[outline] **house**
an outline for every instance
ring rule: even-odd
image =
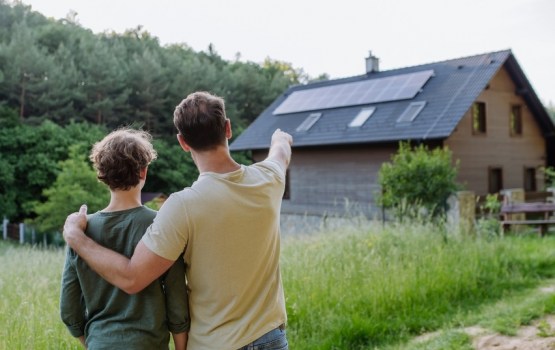
[[[367,73],[363,75],[290,87],[269,106],[230,146],[232,151],[251,150],[254,160],[258,161],[266,157],[271,135],[277,127],[292,134],[294,139],[293,156],[287,176],[282,212],[296,214],[322,214],[355,210],[369,213],[376,209],[375,199],[380,190],[377,180],[378,169],[397,151],[399,140],[425,144],[431,147],[448,147],[460,164],[458,181],[467,189],[479,195],[498,192],[504,188],[524,188],[529,191],[541,190],[543,185],[541,166],[555,166],[555,127],[511,51],[506,50],[380,72],[377,58],[371,55],[366,59]]]
[[[143,205],[147,203],[149,203],[154,208],[159,209],[168,197],[163,193],[159,192],[141,192],[141,202]]]

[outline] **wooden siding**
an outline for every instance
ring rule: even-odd
[[[472,135],[472,128],[471,109],[467,112],[453,133],[444,143],[452,150],[454,159],[460,159],[459,181],[465,185],[467,189],[473,191],[480,196],[488,193],[488,168],[493,167],[501,167],[503,172],[503,188],[522,188],[524,184],[524,168],[545,166],[546,149],[545,140],[530,111],[521,97],[515,94],[515,86],[505,69],[501,69],[491,81],[488,88],[482,92],[476,101],[486,102],[486,125],[487,129],[485,135]],[[522,136],[510,136],[509,118],[512,105],[522,105]],[[542,188],[544,182],[540,171],[536,171],[538,189]]]
[[[349,212],[351,214],[375,212],[376,208],[374,201],[376,192],[381,191],[377,181],[377,174],[382,163],[391,160],[391,155],[397,151],[397,144],[389,145],[359,145],[347,147],[305,148],[294,149],[291,163],[289,169],[290,191],[290,200],[283,200],[282,213],[308,214],[341,213]],[[256,152],[252,155],[256,161],[263,159],[268,152]]]

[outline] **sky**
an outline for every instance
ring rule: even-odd
[[[365,59],[370,51],[380,59],[380,70],[399,68],[507,49],[511,50],[543,103],[555,105],[555,0],[296,0],[155,0],[21,0],[26,4],[45,15],[56,19],[63,18],[71,11],[77,12],[77,19],[80,24],[96,33],[107,31],[121,32],[140,25],[163,44],[185,43],[196,51],[205,51],[212,43],[217,53],[227,60],[234,60],[239,53],[240,60],[261,63],[266,58],[288,62],[313,77],[326,73],[332,78],[342,78],[365,73]]]

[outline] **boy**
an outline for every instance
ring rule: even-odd
[[[129,295],[108,283],[92,270],[72,249],[68,249],[63,273],[60,306],[62,319],[72,335],[79,338],[83,345],[90,350],[101,349],[168,349],[169,331],[172,333],[176,350],[185,350],[190,323],[188,311],[188,299],[184,275],[184,262],[181,257],[161,278],[156,280],[138,294]],[[146,132],[129,129],[121,129],[111,133],[93,147],[90,157],[97,172],[98,179],[110,187],[111,199],[106,208],[89,216],[86,234],[101,245],[111,248],[128,257],[132,256],[136,246],[156,215],[155,211],[142,206],[140,193],[145,183],[148,166],[157,156],[150,141],[151,137]]]

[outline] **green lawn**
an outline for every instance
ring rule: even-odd
[[[537,286],[555,277],[555,236],[541,239],[536,236],[496,238],[452,237],[440,228],[431,225],[375,226],[369,225],[303,237],[285,237],[282,241],[282,271],[288,311],[288,336],[291,349],[402,349],[406,341],[419,334],[435,330],[444,330],[443,335],[435,340],[438,349],[468,349],[468,336],[448,329],[455,326],[477,324],[508,333],[518,325],[555,309],[555,298],[530,297]],[[71,338],[59,318],[58,306],[60,279],[64,256],[63,249],[47,250],[0,242],[0,349],[79,349],[79,343]]]

